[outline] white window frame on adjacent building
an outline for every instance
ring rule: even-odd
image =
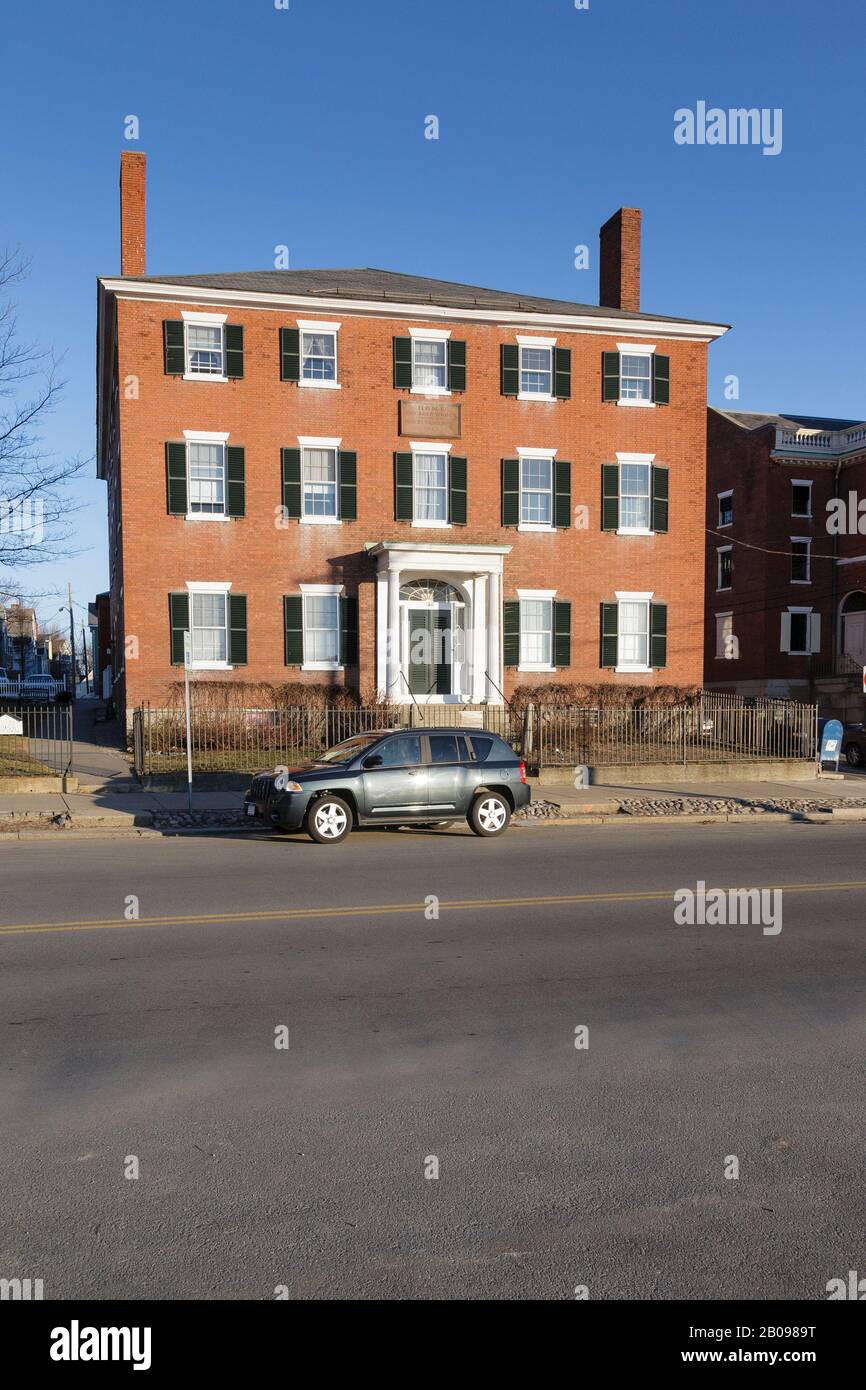
[[[656,350],[656,345],[638,345],[631,343],[616,343],[620,355],[619,372],[620,385],[619,404],[627,407],[654,408],[655,404],[653,397],[653,367],[652,358]],[[647,378],[648,392],[648,397],[624,396],[623,391],[624,384],[627,380],[634,381],[643,380],[643,377],[627,377],[624,367],[624,361],[625,357],[642,358],[648,359],[648,374]]]
[[[791,479],[792,494],[791,495],[791,513],[792,517],[797,517],[801,519],[809,519],[812,515],[812,480],[800,479]],[[805,487],[808,491],[808,510],[805,512],[794,512],[794,487]]]
[[[517,588],[517,595],[520,605],[520,646],[518,670],[530,672],[552,672],[556,669],[553,663],[555,635],[554,630],[554,605],[557,589],[540,590]],[[525,642],[529,635],[546,637],[549,646],[550,662],[529,659],[525,654]],[[530,604],[547,604],[548,626],[529,628],[524,618],[524,606]]]
[[[427,396],[448,396],[452,394],[448,386],[448,342],[452,336],[451,330],[423,328],[410,328],[409,333],[412,345],[412,393]],[[443,356],[443,363],[417,363],[416,358],[416,347],[422,343],[442,344]],[[433,366],[442,368],[444,385],[440,386],[421,385],[416,382],[416,372],[420,367]]]
[[[231,582],[204,582],[186,581],[186,586],[189,596],[189,624],[191,656],[190,669],[201,670],[227,671],[234,669],[228,659],[230,644],[229,610],[228,597],[232,586]],[[214,631],[219,630],[220,625],[206,624],[196,624],[196,598],[203,596],[221,596],[223,600],[223,611],[226,660],[196,659],[194,654],[196,628]]]
[[[812,537],[792,536],[791,539],[792,548],[791,561],[791,576],[790,583],[799,585],[807,585],[811,584],[811,549]],[[802,579],[795,579],[793,576],[793,563],[795,558],[793,548],[796,545],[805,545],[806,549],[805,555],[806,565],[806,578]]]
[[[717,546],[717,592],[726,592],[731,590],[733,577],[732,560],[733,545]],[[731,554],[731,582],[726,584],[722,584],[722,554]]]
[[[733,524],[733,488],[717,493],[718,512],[717,510],[717,527],[723,529]],[[722,519],[723,514],[722,505],[726,499],[731,499],[730,506],[730,520],[724,522]]]
[[[301,669],[313,671],[336,671],[344,668],[340,660],[340,598],[344,591],[344,585],[314,584],[301,583],[299,587],[302,595],[302,617],[304,652],[304,660]],[[335,602],[336,623],[334,628],[313,627],[308,617],[308,601],[318,598],[333,598]],[[308,659],[307,654],[312,644],[311,638],[314,631],[322,631],[326,632],[331,630],[335,632],[337,657],[335,661]]]
[[[655,454],[627,453],[617,452],[617,458],[619,469],[619,509],[620,523],[617,529],[617,535],[641,535],[650,536],[654,534],[652,527],[653,500],[652,495],[652,468],[655,458]],[[634,497],[646,497],[646,508],[647,526],[637,526],[623,525],[621,520],[623,512],[623,499],[626,495]],[[645,470],[647,493],[635,493],[625,494],[623,487],[624,468],[638,467]]]
[[[555,360],[554,355],[557,339],[553,338],[517,335],[519,358],[519,382],[518,399],[551,402],[555,401],[554,384]],[[537,372],[546,372],[549,378],[549,387],[547,391],[530,388],[526,378]],[[544,354],[547,361],[547,367],[525,365],[525,355],[534,351]]]
[[[647,673],[651,671],[650,656],[651,635],[650,630],[650,608],[654,591],[616,591],[615,595],[618,607],[617,624],[617,664],[614,670],[618,673]],[[644,611],[644,624],[643,633],[624,633],[623,628],[623,610],[625,605],[642,606]],[[623,637],[643,635],[646,651],[646,664],[623,657]]]
[[[342,438],[298,436],[301,458],[300,464],[301,480],[301,523],[316,525],[342,525],[339,513],[340,461],[339,457]],[[307,454],[316,450],[331,452],[334,457],[334,512],[326,514],[307,512],[307,490],[329,485],[329,480],[307,478],[307,469],[310,462]]]
[[[341,323],[298,320],[300,364],[299,387],[315,389],[342,389],[339,377],[339,345],[338,341]],[[327,355],[315,354],[307,354],[305,350],[305,340],[315,335],[321,335],[331,338],[333,343],[334,378],[314,377],[306,377],[304,373],[306,362],[331,360]]]
[[[733,629],[733,610],[723,611],[715,614],[716,628],[716,659],[736,659],[727,655],[726,648],[727,638],[734,639],[735,635]]]
[[[225,522],[229,520],[227,513],[227,458],[226,447],[229,436],[228,432],[212,432],[183,430],[186,450],[187,509],[185,519],[189,521],[214,522]],[[193,510],[193,482],[204,482],[209,480],[192,479],[191,446],[204,445],[218,447],[221,452],[222,474],[222,512],[206,512]]]
[[[225,324],[227,320],[227,314],[217,314],[182,311],[182,318],[184,325],[185,368],[184,380],[223,382],[227,382],[228,378],[225,373],[226,360],[225,349]],[[192,353],[197,350],[202,351],[219,351],[221,366],[219,371],[201,371],[193,370],[191,361]],[[190,344],[190,328],[206,328],[212,331],[219,330],[219,349],[196,348]]]
[[[551,532],[556,529],[554,523],[555,495],[555,460],[558,450],[517,446],[519,473],[519,516],[518,531]],[[524,519],[524,494],[535,493],[539,494],[545,492],[549,494],[550,523]],[[524,464],[539,460],[548,464],[550,480],[548,488],[526,487],[524,481]]]
[[[450,462],[451,444],[443,444],[437,441],[410,441],[410,447],[413,458],[413,515],[412,526],[417,528],[450,529],[452,524],[449,518]],[[427,519],[418,517],[418,495],[421,490],[418,481],[418,456],[429,456],[444,457],[444,484],[441,488],[444,494],[445,519]],[[439,490],[441,486],[437,484],[435,490]]]
[[[794,656],[807,656],[820,651],[820,614],[815,612],[812,607],[789,606],[781,614],[781,630],[780,649],[782,653]],[[791,618],[796,615],[805,615],[807,619],[806,624],[806,649],[791,649]]]

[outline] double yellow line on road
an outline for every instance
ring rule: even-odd
[[[0,936],[8,935],[69,932],[148,927],[311,921],[387,915],[402,915],[423,913],[426,904],[423,900],[404,903],[298,908],[265,911],[189,914],[178,914],[130,919],[96,919],[59,922],[0,925]],[[676,888],[659,891],[627,892],[453,900],[438,902],[438,912],[452,911],[526,909],[549,906],[662,901],[672,901]],[[833,892],[866,890],[866,880],[842,882],[763,885],[788,893]]]

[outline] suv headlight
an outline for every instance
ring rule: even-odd
[[[298,793],[303,791],[304,789],[301,784],[295,781],[288,781],[277,788],[280,793]]]

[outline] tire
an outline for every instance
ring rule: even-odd
[[[480,837],[491,838],[502,834],[508,827],[511,817],[511,809],[507,801],[501,794],[493,792],[485,792],[477,795],[470,809],[467,819],[471,830]]]
[[[859,744],[851,742],[845,748],[845,756],[849,765],[853,767],[859,767],[863,766],[864,756]]]
[[[336,844],[343,840],[349,833],[352,828],[353,820],[351,809],[346,802],[336,795],[327,794],[314,801],[308,810],[305,820],[305,829],[311,839],[320,844]]]

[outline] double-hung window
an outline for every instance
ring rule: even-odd
[[[338,451],[336,447],[303,447],[301,453],[302,491],[302,518],[309,521],[337,520],[338,515]]]
[[[810,563],[811,538],[793,537],[791,541],[791,583],[807,584],[811,582]]]
[[[732,585],[733,570],[732,565],[732,546],[717,547],[717,590],[731,589]]]
[[[811,481],[792,480],[792,515],[797,517],[806,518],[811,517],[811,495],[812,485]]]
[[[188,512],[189,516],[226,516],[226,451],[224,443],[187,440],[188,497]]]
[[[224,377],[224,347],[222,326],[186,323],[187,373],[194,376]]]
[[[340,604],[339,589],[332,586],[302,585],[303,609],[303,666],[310,669],[336,669],[340,664]]]
[[[643,598],[631,597],[620,599],[618,605],[618,651],[617,670],[647,670],[649,662],[649,601]]]
[[[228,592],[194,592],[190,593],[190,625],[191,659],[194,664],[203,666],[228,664],[228,641],[227,620]]]
[[[535,339],[518,337],[519,351],[519,397],[554,400],[553,391],[554,355],[555,339]]]
[[[552,454],[528,454],[520,453],[520,525],[530,528],[553,529],[553,513],[554,463]]]
[[[309,321],[299,321],[300,374],[299,384],[305,386],[335,388],[339,385],[338,376],[338,340],[339,324],[328,324]]]
[[[638,354],[623,352],[620,359],[620,401],[647,403],[652,402],[652,356],[646,353]]]
[[[423,394],[448,394],[448,340],[451,332],[447,330],[438,331],[410,329],[412,349],[412,391]]]
[[[651,467],[650,463],[622,462],[620,469],[619,531],[632,532],[648,532],[651,527]]]
[[[733,491],[729,490],[718,494],[718,527],[724,527],[731,525],[733,521]]]
[[[448,451],[413,450],[413,466],[414,522],[418,524],[443,526],[448,524]]]
[[[521,669],[551,670],[553,666],[553,593],[528,596],[520,594],[520,646],[519,665]]]

